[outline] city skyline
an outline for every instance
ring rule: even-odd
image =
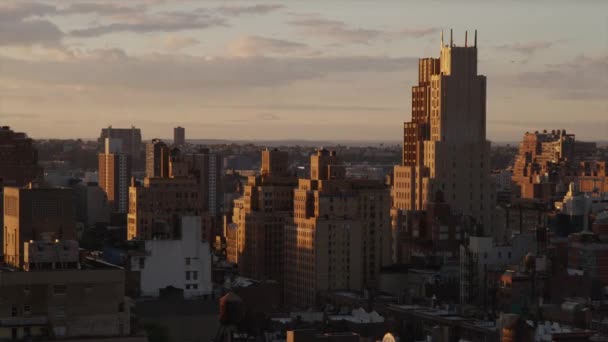
[[[569,2],[563,1],[540,1],[530,4],[514,1],[503,4],[473,0],[454,3],[411,1],[386,1],[380,6],[365,2],[308,3],[293,1],[146,1],[116,2],[80,1],[10,1],[0,4],[2,23],[0,66],[0,118],[4,123],[37,139],[75,137],[91,139],[97,136],[98,127],[140,127],[144,139],[171,137],[171,126],[187,127],[189,139],[224,139],[236,136],[244,140],[277,140],[294,139],[346,141],[399,141],[402,133],[399,123],[410,120],[410,80],[415,79],[418,55],[434,55],[440,44],[440,32],[454,29],[454,43],[463,44],[465,31],[478,30],[480,74],[488,75],[488,139],[494,141],[519,141],[526,130],[561,129],[577,132],[582,140],[603,140],[608,130],[606,90],[608,58],[603,37],[608,29],[605,16],[608,4],[600,1]],[[501,18],[517,18],[517,25]],[[561,25],[568,19],[577,25]]]

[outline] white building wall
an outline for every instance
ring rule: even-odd
[[[182,235],[180,240],[145,240],[146,257],[135,256],[131,258],[131,270],[140,272],[141,292],[142,296],[158,297],[160,289],[172,286],[184,290],[184,297],[189,298],[210,294],[212,290],[211,273],[211,252],[209,242],[201,242],[201,218],[197,216],[183,216],[182,221]]]

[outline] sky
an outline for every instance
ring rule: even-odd
[[[455,45],[463,45],[465,30],[478,30],[479,72],[487,76],[487,111],[488,139],[494,141],[519,141],[527,130],[566,129],[584,140],[608,140],[608,0],[444,0],[294,0],[290,1],[216,0],[105,0],[63,0],[49,1],[1,0],[0,5],[0,122],[35,138],[97,138],[102,127],[140,127],[144,138],[171,138],[173,126],[184,126],[189,139],[281,140],[286,139],[370,141],[401,141],[404,121],[411,119],[411,88],[417,81],[417,58],[438,57],[442,29],[447,37],[453,28]]]

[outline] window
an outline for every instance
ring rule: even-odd
[[[197,271],[193,271],[192,274],[192,278],[193,280],[197,280],[198,278],[198,273]]]
[[[140,259],[139,257],[139,267],[140,269],[144,269],[145,265],[145,258],[141,257]]]
[[[11,317],[16,317],[18,314],[18,310],[16,305],[13,305],[11,308]]]
[[[194,289],[198,289],[198,284],[193,284],[192,287]]]
[[[23,315],[25,316],[29,316],[31,313],[31,306],[29,305],[24,305],[23,310]]]
[[[118,308],[118,312],[125,312],[125,304],[126,303],[122,302],[120,304],[119,302]]]
[[[191,258],[187,257],[186,259],[185,257],[185,265],[190,265],[191,263]]]
[[[191,285],[190,284],[186,284],[185,287],[188,291],[191,287]]]
[[[191,273],[190,271],[186,271],[185,274],[185,278],[186,280],[190,280],[191,278]]]

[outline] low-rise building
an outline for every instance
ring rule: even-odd
[[[128,299],[125,295],[125,274],[123,269],[110,264],[89,259],[78,261],[78,249],[76,241],[58,241],[54,247],[55,242],[41,241],[27,242],[25,259],[29,261],[29,271],[10,268],[0,269],[0,340],[42,339],[40,340],[86,337],[117,337],[131,335]],[[65,251],[62,256],[54,257],[52,251],[59,249]],[[43,250],[38,253],[39,246]]]

